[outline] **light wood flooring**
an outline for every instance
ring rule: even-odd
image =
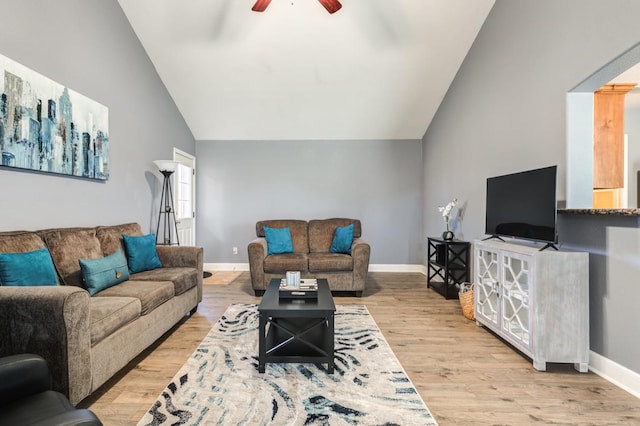
[[[417,273],[370,273],[364,298],[335,296],[335,304],[365,304],[425,402],[440,425],[516,425],[539,424],[588,425],[640,425],[640,400],[592,373],[582,374],[575,371],[572,365],[558,364],[548,365],[548,372],[538,372],[533,369],[531,362],[483,328],[464,318],[458,300],[448,300],[426,287],[424,275]],[[229,305],[235,303],[260,303],[251,290],[249,274],[245,271],[228,285],[204,285],[204,298],[196,314],[187,318],[132,362],[115,377],[79,405],[94,411],[106,425],[135,425]]]

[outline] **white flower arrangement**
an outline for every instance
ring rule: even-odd
[[[438,207],[438,209],[442,214],[442,215],[447,227],[447,232],[449,229],[449,222],[452,209],[456,206],[458,202],[457,198],[454,199],[445,206],[443,207]]]

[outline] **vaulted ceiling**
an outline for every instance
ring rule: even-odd
[[[187,1],[119,0],[121,6],[167,89],[197,140],[339,140],[421,139],[489,12],[495,0],[341,0],[343,8],[330,15],[317,0],[273,0],[265,12],[258,13],[251,10],[255,0],[191,0]]]

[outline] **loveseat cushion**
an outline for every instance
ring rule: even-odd
[[[89,306],[90,329],[91,345],[93,346],[123,326],[137,319],[141,314],[141,303],[139,299],[132,297],[95,297],[91,298]]]
[[[290,230],[288,227],[284,228],[272,228],[265,226],[263,227],[267,244],[267,255],[276,254],[293,253],[293,247]]]
[[[41,235],[48,247],[55,266],[60,276],[62,284],[82,287],[82,276],[79,259],[90,259],[101,258],[104,256],[98,239],[97,240],[95,228],[65,228],[41,231]]]
[[[264,227],[266,226],[272,228],[289,228],[293,247],[293,253],[309,253],[308,238],[308,226],[307,221],[291,219],[283,219],[279,220],[267,220],[256,222],[256,237],[265,237]]]
[[[310,253],[329,253],[335,234],[336,227],[345,227],[351,224],[354,224],[353,235],[353,239],[361,237],[361,225],[360,220],[356,219],[340,218],[334,218],[330,219],[314,220],[309,221],[309,249]]]
[[[308,259],[307,254],[301,253],[288,253],[286,254],[282,254],[270,255],[265,258],[263,268],[265,273],[283,273],[287,271],[308,271]]]
[[[174,292],[176,296],[184,293],[197,285],[198,270],[194,268],[184,267],[178,267],[166,268],[165,267],[133,274],[131,277],[132,280],[141,281],[171,281],[174,286]]]
[[[96,294],[94,297],[133,297],[139,299],[141,306],[141,315],[145,315],[149,313],[158,306],[174,297],[174,284],[170,281],[138,281],[130,280],[109,288],[108,288]]]
[[[351,255],[334,253],[310,253],[308,258],[309,272],[326,272],[349,271],[353,271],[353,258]]]
[[[353,235],[354,223],[344,227],[336,227],[333,241],[330,248],[330,252],[333,253],[351,254],[351,247],[353,240]]]

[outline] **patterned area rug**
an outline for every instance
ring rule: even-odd
[[[437,424],[364,305],[337,306],[335,322],[335,374],[327,374],[326,364],[267,363],[265,374],[258,373],[258,320],[257,305],[247,304],[231,305],[138,424],[143,425],[431,425]]]

